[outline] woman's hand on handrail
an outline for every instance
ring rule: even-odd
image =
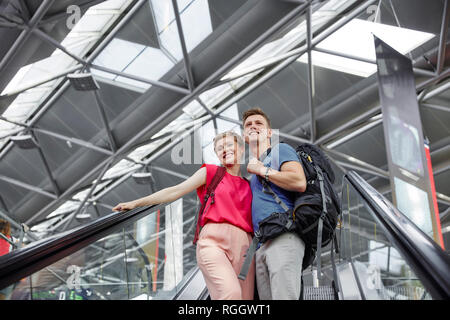
[[[161,203],[168,203],[176,200],[206,183],[206,167],[203,167],[198,170],[190,177],[184,181],[179,184],[161,190],[148,196],[131,201],[117,204],[112,210],[115,211],[126,211],[134,209],[138,207],[160,204]]]
[[[134,209],[138,207],[139,207],[137,201],[128,201],[130,202],[125,202],[117,204],[112,210],[115,211],[126,211]]]

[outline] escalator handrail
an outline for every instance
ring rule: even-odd
[[[38,241],[34,242],[23,248],[11,252],[3,256],[0,256],[0,289],[6,287],[79,250],[120,228],[127,224],[142,218],[167,204],[149,206],[141,207],[132,210],[119,212],[113,212],[87,224],[54,236]]]
[[[370,208],[374,217],[386,231],[386,235],[401,253],[410,266],[421,281],[424,286],[434,299],[450,299],[450,257],[442,248],[420,229],[407,217],[403,214],[390,202],[354,171],[349,171],[344,176],[361,196]]]

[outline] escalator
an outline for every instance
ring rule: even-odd
[[[32,243],[28,246],[0,257],[0,288],[10,300],[152,300],[156,299],[173,300],[201,300],[209,297],[201,272],[196,266],[195,251],[192,241],[195,223],[193,216],[183,212],[183,205],[173,203],[136,209],[122,213],[112,213],[78,228]],[[304,271],[302,296],[303,300],[405,300],[450,299],[450,257],[443,250],[355,172],[350,171],[343,177],[342,200],[342,215],[337,230],[337,248],[325,248],[321,257],[322,271],[319,276],[313,266]]]
[[[303,298],[307,300],[415,300],[450,299],[450,258],[448,254],[388,201],[355,172],[349,171],[343,178],[341,197],[342,214],[337,229],[338,250],[333,250],[332,243],[322,256],[323,274],[318,284],[314,270],[304,270],[305,284]]]

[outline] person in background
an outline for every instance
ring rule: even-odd
[[[11,239],[11,229],[10,224],[7,220],[1,219],[0,220],[0,233],[4,236],[0,236],[0,256],[4,255],[8,253],[12,250],[12,246],[9,241],[13,241]],[[8,240],[4,239],[7,238]]]
[[[11,232],[11,228],[10,224],[7,220],[1,219],[0,220],[0,234],[1,232],[0,241],[0,256],[6,255],[7,254],[12,250],[12,246],[10,242],[11,240],[12,242]],[[5,288],[0,288],[0,300],[4,300],[9,298],[10,295],[13,288],[13,285],[12,285]]]

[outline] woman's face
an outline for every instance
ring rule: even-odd
[[[220,161],[223,166],[231,166],[235,164],[240,164],[242,156],[244,151],[243,146],[239,146],[239,145],[233,136],[227,136],[218,140],[215,145],[215,151]]]

